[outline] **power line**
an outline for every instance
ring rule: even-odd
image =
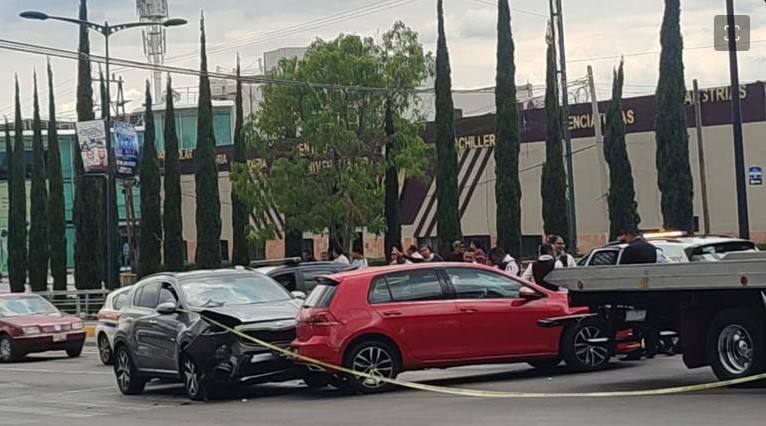
[[[511,11],[532,16],[545,18],[549,18],[549,16],[544,14],[539,13],[525,10],[511,7]],[[495,2],[492,2],[487,0],[469,0],[478,3],[496,7],[499,5]]]
[[[569,63],[572,63],[594,61],[598,61],[612,59],[618,59],[622,57],[633,57],[653,55],[657,55],[661,53],[661,51],[646,51],[642,52],[638,52],[626,54],[596,57],[575,59],[566,61]],[[685,47],[684,49],[685,51],[692,50],[697,50],[708,49],[716,47],[716,45],[707,45],[705,46]],[[750,44],[759,44],[766,43],[766,39],[756,40],[750,41]]]

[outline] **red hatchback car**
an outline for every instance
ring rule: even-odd
[[[400,372],[434,367],[441,368],[470,364],[505,362],[527,362],[537,368],[548,368],[558,365],[562,359],[571,367],[580,370],[593,370],[607,365],[612,354],[605,344],[594,342],[607,335],[601,324],[590,318],[556,327],[545,328],[538,325],[538,320],[588,312],[580,308],[570,308],[566,292],[552,291],[486,266],[462,263],[421,264],[389,266],[341,273],[324,278],[308,297],[298,314],[297,336],[291,348],[300,354],[332,364],[393,379]],[[391,386],[381,381],[340,376],[342,384],[360,393],[371,393],[385,390]],[[308,386],[317,386],[333,379],[331,373],[315,365],[308,365],[316,373],[306,379]]]
[[[86,335],[82,321],[77,317],[62,313],[54,306],[41,296],[32,294],[1,294],[0,299],[0,362],[12,362],[20,359],[29,353],[62,350],[66,351],[69,357],[78,357],[82,351]]]

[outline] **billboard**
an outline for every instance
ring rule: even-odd
[[[102,175],[106,174],[107,170],[106,128],[103,120],[93,120],[95,121],[76,122],[77,141],[78,141],[84,168],[85,175]]]
[[[115,146],[114,147],[116,167],[116,175],[118,178],[131,179],[137,174],[137,170],[139,158],[139,143],[137,133],[133,124],[122,122],[113,122],[113,134]]]

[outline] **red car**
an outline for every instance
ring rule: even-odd
[[[81,354],[86,335],[82,321],[77,317],[62,313],[58,309],[45,299],[38,295],[30,294],[1,294],[0,299],[0,362],[12,362],[23,358],[26,354],[31,353],[60,350],[66,350],[68,357],[77,357]]]
[[[612,354],[602,339],[608,335],[602,324],[584,315],[583,320],[552,327],[539,327],[538,320],[588,312],[582,308],[569,308],[567,292],[550,290],[486,266],[462,263],[399,265],[345,272],[323,278],[298,313],[297,336],[291,348],[300,354],[332,364],[394,379],[400,372],[434,367],[441,368],[470,364],[506,362],[527,362],[538,369],[554,367],[564,360],[568,366],[581,370],[593,370],[606,366]],[[339,375],[340,383],[360,393],[372,393],[385,390],[391,386],[381,381]],[[314,364],[308,366],[315,373],[305,379],[309,386],[318,386],[336,379],[331,373]]]

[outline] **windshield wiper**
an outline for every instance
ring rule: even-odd
[[[204,303],[201,307],[220,307],[224,306],[224,302],[218,301],[212,299],[208,299],[208,301]]]

